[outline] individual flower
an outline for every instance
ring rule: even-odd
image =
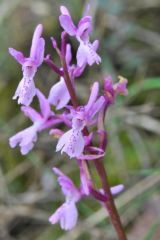
[[[21,107],[21,109],[25,115],[26,116],[30,118],[30,119],[33,123],[33,125],[21,131],[9,139],[9,143],[12,148],[15,148],[18,144],[20,147],[21,152],[24,156],[26,154],[33,148],[34,144],[37,140],[37,133],[43,130],[44,129],[49,127],[60,122],[62,122],[62,120],[58,119],[55,117],[53,112],[51,112],[49,104],[47,100],[43,94],[37,89],[36,94],[38,98],[41,112],[40,113],[33,109],[33,108],[25,106]]]
[[[32,43],[30,51],[30,54],[28,58],[24,57],[23,53],[12,48],[9,48],[9,53],[14,57],[16,61],[22,65],[23,77],[19,84],[15,93],[13,97],[13,99],[17,99],[18,97],[18,104],[22,104],[26,106],[29,106],[32,101],[33,98],[36,94],[36,90],[34,82],[34,77],[37,71],[37,68],[42,64],[44,57],[44,52],[45,42],[43,38],[41,36],[43,28],[43,27],[40,23],[36,28],[33,35]]]
[[[99,64],[101,62],[101,58],[100,57],[96,52],[99,44],[98,40],[95,40],[92,44],[89,39],[89,34],[91,33],[92,29],[92,25],[91,20],[92,22],[92,17],[90,16],[84,16],[79,22],[77,27],[75,26],[73,22],[70,14],[66,7],[62,6],[61,5],[60,12],[61,10],[61,14],[59,18],[61,26],[70,36],[74,36],[76,37],[80,44],[77,53],[77,65],[80,67],[88,63],[90,66],[94,64],[95,63]]]
[[[67,105],[70,100],[70,95],[67,88],[65,81],[63,76],[61,76],[59,82],[55,84],[54,84],[50,90],[49,97],[48,96],[49,103],[57,107],[55,108],[58,110],[59,110],[63,108]],[[81,67],[71,64],[72,56],[71,50],[71,46],[72,45],[68,44],[66,46],[66,55],[65,57],[68,71],[71,81],[74,87],[74,81],[75,77],[79,77],[82,73],[85,67],[85,64]]]
[[[122,95],[126,96],[128,93],[127,86],[128,80],[124,78],[121,76],[117,77],[119,78],[119,82],[114,84],[113,83],[112,77],[110,76],[109,76],[105,78],[104,83],[104,94],[107,104],[113,104],[115,101],[117,95]]]
[[[76,207],[76,203],[80,200],[82,196],[80,190],[77,188],[75,186],[71,179],[62,173],[59,169],[55,168],[53,168],[53,170],[58,177],[58,181],[61,187],[63,193],[65,197],[65,201],[56,211],[49,219],[50,223],[53,224],[57,223],[59,222],[62,229],[66,230],[70,230],[76,225],[78,216],[78,212]]]
[[[50,91],[48,99],[49,103],[55,106],[57,110],[61,109],[67,105],[70,100],[70,95],[69,93],[63,77],[60,77],[60,81],[54,85],[52,87]],[[71,48],[70,44],[67,44],[66,51],[66,63],[68,68],[68,72],[69,72],[71,76],[72,67],[70,65],[71,60],[72,56],[71,53]],[[73,79],[72,77],[71,79]],[[73,81],[72,82],[73,84]]]
[[[70,100],[70,95],[69,93],[63,77],[60,77],[60,81],[51,87],[48,99],[49,103],[57,107],[55,108],[58,110],[59,110],[63,108],[67,105]]]
[[[61,136],[58,142],[56,149],[56,151],[60,151],[61,149],[61,153],[65,152],[66,153],[71,157],[69,158],[77,157],[82,159],[86,157],[86,160],[94,159],[95,157],[94,155],[90,155],[90,157],[88,157],[82,154],[85,146],[85,139],[82,132],[85,126],[89,126],[95,123],[95,116],[101,109],[102,108],[105,101],[104,97],[102,96],[97,99],[98,96],[99,86],[98,82],[95,82],[93,85],[90,96],[88,102],[85,106],[79,107],[75,110],[76,109],[71,108],[72,120],[72,128]]]
[[[58,176],[58,182],[65,197],[65,201],[54,213],[54,214],[49,217],[49,221],[51,224],[55,224],[59,222],[62,229],[65,230],[70,230],[74,228],[77,222],[78,216],[78,212],[76,207],[76,203],[81,200],[81,198],[90,194],[93,196],[102,203],[107,201],[108,198],[103,189],[97,190],[93,188],[92,189],[91,183],[89,180],[85,181],[85,190],[83,185],[82,183],[80,188],[77,188],[74,184],[71,179],[64,174],[57,168],[53,168],[54,173]],[[114,187],[111,187],[111,192],[113,195],[117,194],[123,190],[124,186],[122,185],[118,185]],[[86,176],[86,175],[83,171],[83,175]]]
[[[12,148],[14,148],[19,144],[21,150],[21,154],[24,155],[25,155],[33,148],[34,144],[37,140],[37,134],[39,126],[39,123],[35,124],[31,125],[33,126],[27,128],[22,131],[21,131],[9,139],[9,143]]]

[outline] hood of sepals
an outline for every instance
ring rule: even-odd
[[[75,110],[73,109],[69,109],[71,110],[72,118],[72,128],[76,130],[81,130],[79,131],[83,130],[84,127],[88,125],[92,125],[92,119],[93,121],[91,111],[86,111],[85,106],[81,106],[79,107]],[[93,122],[94,124],[94,121]]]
[[[92,22],[92,17],[90,16],[86,16],[84,17],[79,21],[77,30],[76,35],[76,36],[79,41],[81,40],[85,42],[87,41],[88,43],[89,39],[89,35],[92,31],[92,25],[91,20]]]

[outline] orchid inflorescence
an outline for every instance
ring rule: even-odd
[[[87,15],[83,16],[80,20],[77,26],[73,23],[70,13],[65,6],[60,7],[61,14],[59,18],[60,24],[63,29],[61,36],[61,48],[59,48],[55,39],[51,37],[51,42],[53,47],[56,51],[60,58],[61,67],[57,67],[52,60],[50,55],[44,57],[45,41],[42,35],[43,28],[41,24],[37,26],[34,32],[29,57],[25,57],[22,52],[9,47],[9,52],[22,67],[23,77],[19,84],[15,93],[12,99],[18,99],[18,104],[22,105],[21,109],[25,116],[29,118],[33,123],[31,126],[21,131],[9,139],[10,146],[13,148],[19,145],[21,153],[24,155],[31,151],[37,139],[38,133],[46,129],[50,129],[49,134],[59,138],[55,151],[65,152],[70,158],[75,158],[80,172],[80,186],[76,187],[70,178],[63,173],[56,167],[53,168],[54,173],[57,175],[59,184],[65,197],[65,201],[48,220],[53,224],[59,222],[62,229],[69,230],[73,228],[77,221],[78,212],[75,204],[84,197],[91,195],[102,203],[110,200],[105,189],[96,189],[93,183],[88,166],[88,161],[94,162],[98,170],[98,163],[102,165],[102,158],[104,157],[107,143],[107,135],[104,126],[104,118],[109,106],[114,103],[117,95],[127,95],[127,80],[120,76],[118,83],[114,84],[111,76],[104,77],[104,83],[102,87],[100,96],[100,86],[98,82],[94,82],[90,91],[90,95],[86,104],[82,106],[78,104],[75,88],[76,82],[76,78],[82,75],[86,67],[101,63],[101,58],[97,52],[99,44],[98,40],[94,40],[93,44],[90,40],[90,35],[92,31],[92,17]],[[34,78],[38,68],[45,62],[53,71],[59,75],[59,81],[51,87],[48,98],[35,86]],[[76,55],[76,63],[72,65],[72,55],[71,46],[67,41],[67,35],[73,37],[78,41],[79,45]],[[30,106],[35,96],[39,99],[40,112]],[[123,184],[110,188],[111,194],[118,194],[123,188]],[[68,129],[65,133],[59,127],[63,125]],[[99,140],[97,145],[93,144],[94,140],[97,136]],[[53,112],[52,104],[56,108]]]

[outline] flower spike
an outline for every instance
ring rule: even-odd
[[[52,224],[60,223],[60,228],[67,231],[73,229],[76,225],[78,217],[77,203],[85,197],[91,196],[99,202],[108,210],[111,220],[120,239],[127,240],[118,213],[114,204],[113,196],[120,192],[125,188],[122,184],[112,187],[109,185],[106,171],[103,163],[108,141],[107,132],[105,129],[105,117],[109,107],[115,102],[117,95],[127,95],[127,79],[119,76],[119,82],[114,84],[111,76],[105,77],[104,81],[103,90],[98,82],[93,83],[86,104],[80,105],[77,93],[76,78],[81,76],[87,65],[100,64],[101,58],[97,52],[99,45],[99,40],[91,42],[90,37],[93,28],[92,23],[92,16],[89,15],[89,5],[87,5],[84,11],[83,16],[77,24],[74,23],[68,9],[64,6],[59,7],[61,13],[59,18],[60,24],[63,29],[61,33],[60,44],[52,36],[51,39],[53,49],[57,54],[60,61],[59,66],[53,62],[51,54],[47,54],[44,59],[45,40],[42,38],[43,26],[39,23],[33,34],[29,57],[25,57],[22,52],[9,47],[9,52],[13,57],[22,67],[23,76],[12,99],[18,99],[18,103],[23,105],[21,109],[25,116],[32,121],[32,125],[16,134],[9,139],[10,147],[14,148],[18,145],[22,154],[25,155],[32,150],[40,132],[49,128],[49,136],[58,139],[55,151],[67,154],[70,159],[75,157],[79,172],[79,186],[77,187],[72,180],[59,169],[54,166],[53,171],[57,177],[57,180],[63,194],[64,202],[58,208],[49,218],[49,222]],[[58,82],[51,87],[47,99],[44,95],[35,85],[34,78],[38,69],[44,61],[58,76]],[[76,53],[74,51],[75,63],[72,57],[72,46],[68,41],[68,35],[74,37],[79,43]],[[101,189],[97,189],[94,180],[95,174],[91,174],[90,170],[93,161],[97,176],[99,177]],[[29,106],[36,94],[39,105],[39,111]],[[50,108],[54,107],[54,112]]]

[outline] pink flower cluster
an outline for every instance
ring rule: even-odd
[[[9,52],[22,67],[23,76],[12,99],[18,98],[18,104],[22,104],[21,109],[25,116],[29,118],[34,124],[16,134],[9,139],[9,145],[13,148],[19,145],[21,153],[24,155],[31,151],[37,139],[37,134],[46,129],[50,129],[49,134],[54,135],[59,137],[55,151],[65,152],[71,158],[76,158],[80,173],[80,177],[81,183],[79,188],[76,187],[70,178],[65,175],[57,168],[53,168],[54,173],[58,176],[58,181],[63,193],[65,197],[65,201],[48,220],[53,224],[59,222],[62,229],[66,230],[70,230],[76,225],[78,214],[76,204],[81,199],[86,196],[91,195],[101,202],[107,201],[108,197],[103,190],[94,188],[91,180],[86,170],[86,161],[88,161],[102,158],[105,153],[105,148],[100,143],[97,147],[93,145],[94,136],[100,136],[101,139],[103,133],[98,125],[102,115],[104,116],[109,106],[115,102],[115,99],[118,94],[127,95],[127,80],[121,77],[119,82],[114,85],[110,76],[104,78],[104,85],[100,95],[100,86],[98,82],[94,82],[90,91],[90,95],[86,104],[82,106],[73,104],[76,101],[75,96],[75,90],[76,78],[82,75],[85,68],[94,64],[100,64],[101,58],[97,52],[99,44],[98,39],[91,43],[90,40],[90,35],[92,31],[92,16],[86,16],[82,17],[77,25],[74,24],[70,14],[66,7],[62,6],[60,7],[61,14],[59,18],[60,24],[63,29],[62,35],[61,48],[59,49],[55,39],[51,37],[52,45],[59,55],[62,63],[62,67],[57,67],[48,55],[44,58],[45,45],[45,41],[42,36],[43,27],[40,23],[36,28],[33,37],[29,57],[24,57],[23,53],[9,47]],[[47,98],[39,89],[36,88],[34,78],[38,68],[42,65],[43,61],[59,75],[59,81],[51,87],[50,91]],[[67,34],[75,38],[80,43],[76,55],[76,64],[71,64],[72,56],[71,45],[66,40]],[[39,99],[40,112],[30,106],[35,96]],[[123,190],[123,185],[119,185],[110,189],[113,195]],[[67,130],[64,133],[58,126],[63,124]],[[51,111],[51,105],[55,106],[55,111]]]

